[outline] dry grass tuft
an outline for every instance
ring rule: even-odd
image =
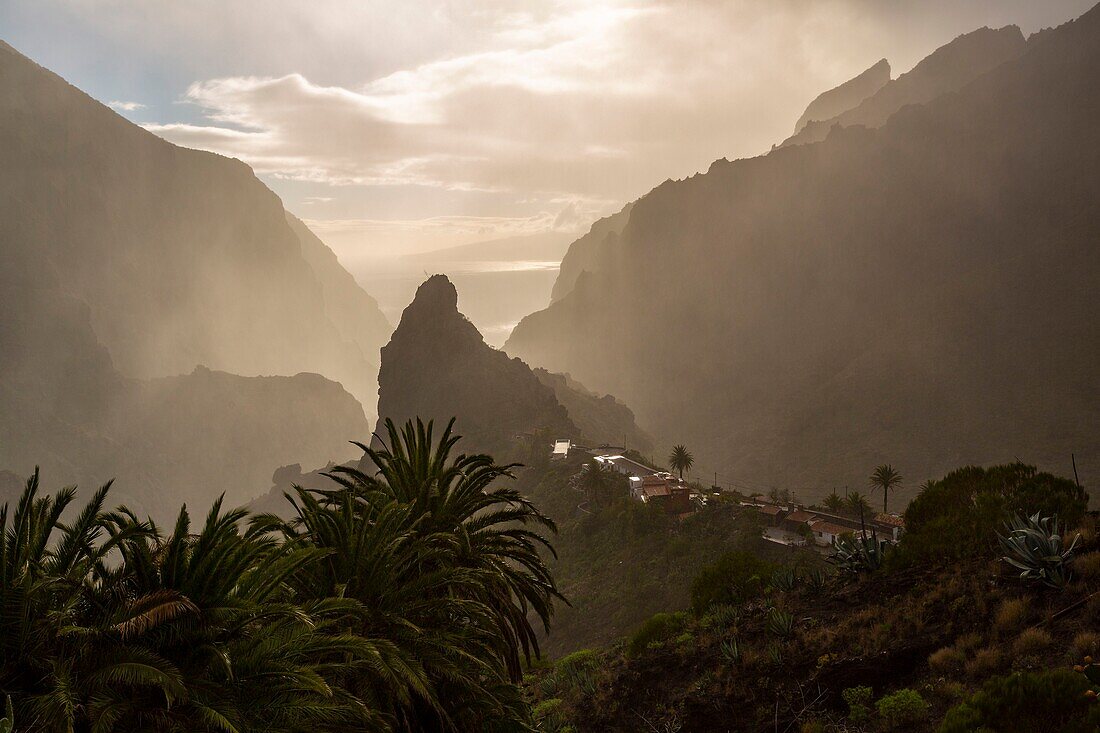
[[[996,631],[1003,634],[1015,633],[1024,627],[1030,614],[1030,606],[1027,598],[1017,598],[1005,600],[998,609],[994,619],[993,626]]]
[[[967,676],[974,680],[982,680],[998,672],[1003,663],[1002,656],[998,648],[988,647],[977,651],[972,659],[966,662],[964,667]]]
[[[928,663],[930,668],[933,673],[947,676],[956,674],[962,671],[966,661],[966,657],[965,653],[956,648],[950,647],[944,647],[931,654],[928,659]]]
[[[1025,657],[1036,656],[1047,650],[1053,642],[1050,633],[1043,629],[1035,628],[1024,629],[1013,644],[1013,653],[1018,657]]]
[[[1075,636],[1072,642],[1075,658],[1080,658],[1086,656],[1095,656],[1100,655],[1100,633],[1089,631],[1082,631]]]
[[[1072,567],[1073,571],[1081,578],[1089,582],[1100,580],[1100,551],[1096,551],[1078,556],[1073,562]]]

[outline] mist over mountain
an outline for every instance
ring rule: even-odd
[[[1023,459],[1065,471],[1074,451],[1085,482],[1099,475],[1094,436],[1100,425],[1100,319],[1093,291],[1100,269],[1096,242],[1100,233],[1100,143],[1094,129],[1100,114],[1100,9],[1023,42],[1018,29],[982,30],[959,38],[843,116],[818,144],[791,145],[757,158],[715,162],[705,174],[661,185],[635,203],[613,246],[603,246],[600,266],[579,276],[571,292],[519,324],[504,349],[532,364],[569,373],[593,389],[615,391],[661,439],[694,446],[701,469],[799,490],[809,498],[834,486],[865,486],[868,467],[892,460],[910,480],[908,490],[956,465]],[[893,115],[878,130],[876,115]]]
[[[153,513],[187,500],[203,506],[224,491],[230,501],[245,501],[269,486],[273,469],[294,460],[314,466],[352,455],[346,441],[370,433],[359,398],[373,395],[379,348],[390,328],[373,299],[360,289],[324,244],[284,210],[280,201],[239,161],[171,145],[126,120],[0,42],[0,236],[5,264],[0,272],[0,467],[25,476],[39,463],[51,482],[91,485],[118,478],[117,497]]]
[[[30,274],[49,261],[60,289],[87,304],[93,330],[123,374],[145,378],[190,372],[198,364],[245,375],[323,372],[363,399],[373,393],[378,349],[388,335],[389,327],[370,297],[360,291],[325,246],[298,223],[288,221],[281,202],[241,161],[175,146],[129,122],[5,44],[0,44],[0,203],[0,232],[6,259]]]
[[[637,428],[631,411],[612,397],[599,397],[563,376],[534,373],[525,363],[487,345],[474,325],[458,309],[458,291],[445,275],[432,275],[418,288],[415,299],[405,310],[389,344],[382,348],[378,407],[380,419],[390,418],[399,425],[416,417],[442,425],[457,416],[456,431],[465,437],[469,449],[515,456],[528,449],[529,441],[536,438],[546,444],[535,449],[548,456],[551,441],[558,438],[583,439],[600,444],[628,438],[634,446],[648,445],[648,437]]]
[[[856,107],[865,100],[877,92],[891,80],[891,69],[887,59],[882,59],[855,77],[834,88],[824,92],[812,101],[796,123],[794,132],[796,136],[809,122],[828,120]]]

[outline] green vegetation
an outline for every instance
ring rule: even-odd
[[[1090,686],[1085,676],[1067,669],[1055,669],[1035,673],[1025,672],[992,678],[983,685],[982,689],[964,702],[950,709],[939,729],[939,733],[968,733],[981,730],[1042,730],[1054,733],[1093,733],[1100,724],[1100,707],[1086,693]]]
[[[997,543],[997,536],[1004,521],[1014,514],[1030,516],[1036,513],[1043,517],[1056,517],[1066,526],[1075,526],[1081,519],[1087,506],[1085,491],[1070,480],[1039,472],[1032,466],[1013,464],[984,468],[971,466],[954,471],[939,481],[929,481],[905,511],[906,530],[895,562],[900,565],[930,563],[975,556],[990,552]]]
[[[679,612],[677,613],[658,613],[646,620],[631,636],[627,645],[627,653],[631,655],[637,655],[643,652],[651,645],[668,641],[678,634],[685,628],[687,621],[687,614]]]
[[[594,461],[585,464],[580,472],[577,484],[584,494],[587,501],[596,508],[607,507],[624,498],[628,492],[628,487],[626,478],[610,467]]]
[[[873,694],[873,690],[867,686],[858,686],[844,689],[841,696],[848,707],[848,717],[852,722],[859,723],[869,719],[871,710],[870,706]]]
[[[36,472],[14,511],[0,510],[0,653],[0,690],[12,697],[15,718],[43,731],[99,730],[120,732],[218,731],[227,732],[514,730],[529,721],[529,709],[517,686],[522,661],[539,652],[533,621],[547,625],[558,593],[538,548],[550,548],[539,530],[553,531],[553,524],[503,480],[511,474],[486,455],[452,457],[457,438],[448,426],[436,441],[429,422],[387,426],[388,446],[364,451],[378,471],[373,476],[343,467],[333,471],[339,487],[329,491],[295,490],[291,521],[213,506],[204,522],[194,527],[186,507],[167,531],[125,509],[106,511],[107,485],[68,521],[61,521],[76,495],[72,488],[41,497]]]
[[[890,728],[894,728],[922,720],[927,717],[929,705],[918,692],[908,688],[904,688],[880,698],[876,704],[876,710]]]
[[[777,569],[775,564],[746,551],[735,551],[725,553],[715,561],[707,565],[696,575],[691,584],[691,606],[696,615],[701,615],[714,605],[739,605],[762,594],[767,584],[767,580]]]
[[[534,700],[559,698],[562,717],[577,730],[634,731],[641,719],[655,729],[722,730],[735,718],[743,729],[805,731],[928,731],[943,725],[952,731],[1006,730],[1094,730],[1100,674],[1091,657],[1076,673],[1068,670],[1074,661],[1100,652],[1100,576],[1090,567],[1100,548],[1095,517],[1083,517],[1084,496],[1074,484],[1018,466],[958,471],[924,488],[934,494],[963,476],[983,476],[989,481],[969,510],[963,501],[943,514],[973,518],[990,510],[986,540],[945,559],[924,556],[902,544],[878,554],[877,564],[853,559],[860,571],[828,577],[787,548],[786,562],[758,557],[746,548],[725,552],[700,568],[692,583],[692,614],[662,613],[641,625],[624,643],[598,651],[584,683],[546,694],[540,690],[543,672],[535,670],[528,688]],[[1077,522],[1067,536],[1081,535],[1064,584],[1057,593],[1041,582],[1020,581],[1018,570],[1001,561],[995,536],[1014,506],[1030,513],[1056,505]],[[1021,696],[1036,696],[1035,711],[1010,709]],[[933,546],[918,519],[917,551]],[[952,531],[938,542],[969,541]],[[1054,487],[1054,494],[1025,484]]]
[[[606,506],[583,504],[586,495],[570,481],[582,471],[584,462],[573,458],[567,461],[551,463],[545,470],[525,468],[517,472],[517,488],[557,523],[559,530],[554,543],[557,557],[545,555],[559,589],[569,600],[569,605],[559,604],[555,610],[553,633],[544,639],[543,648],[552,656],[565,655],[580,648],[606,645],[626,636],[654,613],[677,611],[691,606],[690,585],[701,567],[733,550],[762,558],[778,567],[781,561],[797,562],[810,568],[823,562],[815,551],[783,547],[761,539],[758,516],[742,511],[735,501],[714,500],[694,514],[683,519],[665,514],[660,507],[627,498],[625,490]]]

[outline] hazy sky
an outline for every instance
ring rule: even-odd
[[[577,231],[665,180],[704,171],[714,158],[756,155],[790,134],[796,119],[810,99],[886,56],[896,75],[956,35],[984,25],[1019,24],[1026,33],[1066,21],[1092,6],[1093,0],[891,0],[589,1],[455,1],[252,0],[1,0],[0,37],[136,122],[179,144],[213,150],[244,159],[347,260],[376,253],[428,249],[528,232]]]

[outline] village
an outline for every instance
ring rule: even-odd
[[[762,525],[762,537],[770,542],[795,547],[831,548],[835,542],[846,536],[874,539],[881,544],[896,544],[904,533],[905,523],[901,515],[884,512],[875,512],[868,507],[858,509],[849,513],[802,504],[776,491],[767,502],[760,493],[741,499],[739,492],[728,492],[736,498],[739,506],[758,515]],[[663,471],[627,456],[612,445],[589,448],[574,444],[568,439],[555,440],[552,452],[552,460],[566,460],[571,452],[581,451],[592,455],[592,464],[602,471],[626,478],[631,499],[644,503],[660,506],[665,513],[681,517],[689,516],[709,502],[723,498],[725,492],[713,485],[709,493],[668,471]]]

